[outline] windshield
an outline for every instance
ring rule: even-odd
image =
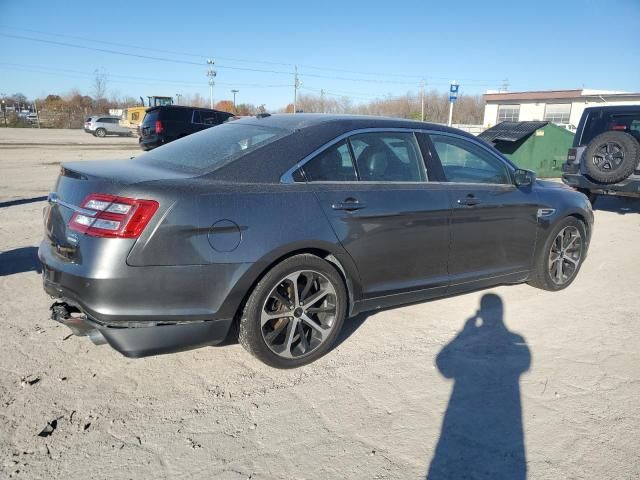
[[[136,158],[137,161],[153,164],[159,164],[180,170],[194,172],[205,172],[217,169],[244,155],[268,144],[289,134],[287,130],[234,121],[207,129],[148,152]]]

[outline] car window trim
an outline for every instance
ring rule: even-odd
[[[286,171],[280,178],[280,183],[284,183],[289,184],[302,182],[297,182],[293,179],[293,175],[296,170],[300,169],[304,172],[303,166],[317,156],[341,141],[347,139],[352,136],[364,133],[379,133],[383,132],[408,133],[413,133],[416,140],[421,157],[426,180],[409,182],[399,181],[363,181],[359,180],[359,175],[351,147],[350,142],[346,142],[350,145],[350,153],[358,179],[356,182],[366,184],[378,183],[391,184],[409,184],[407,183],[422,184],[431,183],[426,168],[425,160],[417,133],[429,133],[427,129],[406,128],[392,127],[387,128],[383,127],[370,128],[356,129],[342,134],[319,147],[299,161]],[[340,181],[333,181],[311,182],[305,177],[305,183],[321,183],[342,184],[348,182]]]

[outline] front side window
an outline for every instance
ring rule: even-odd
[[[441,135],[430,135],[431,139],[441,163],[448,182],[469,183],[504,184],[512,184],[506,165],[502,161],[479,146],[467,140]]]
[[[548,121],[557,124],[569,124],[571,109],[571,104],[547,104],[545,108],[544,121]]]
[[[498,110],[498,114],[497,123],[505,121],[519,121],[519,117],[520,105],[499,105]]]
[[[361,181],[413,182],[425,181],[426,177],[423,161],[416,138],[413,133],[392,132],[377,132],[353,135],[350,139],[359,176]]]
[[[356,181],[357,177],[348,147],[347,142],[344,140],[325,150],[317,156],[305,164],[303,168],[307,181]]]

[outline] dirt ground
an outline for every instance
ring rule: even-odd
[[[129,479],[187,478],[228,479],[405,479],[436,478],[625,479],[640,478],[640,274],[640,205],[632,200],[600,199],[590,254],[575,284],[561,293],[547,293],[525,285],[508,286],[349,319],[337,347],[314,364],[292,371],[278,371],[262,365],[237,345],[206,348],[177,354],[136,360],[127,359],[106,346],[97,347],[47,318],[51,301],[42,290],[35,253],[42,234],[42,200],[53,185],[61,161],[127,157],[139,154],[135,138],[95,138],[81,131],[0,129],[0,478]],[[49,423],[49,436],[38,436]]]

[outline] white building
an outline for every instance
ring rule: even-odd
[[[487,129],[502,121],[549,121],[573,130],[577,127],[580,118],[585,107],[600,105],[615,105],[640,104],[640,93],[632,93],[616,91],[585,89],[540,91],[516,92],[489,91],[483,96],[485,101],[484,125]]]

